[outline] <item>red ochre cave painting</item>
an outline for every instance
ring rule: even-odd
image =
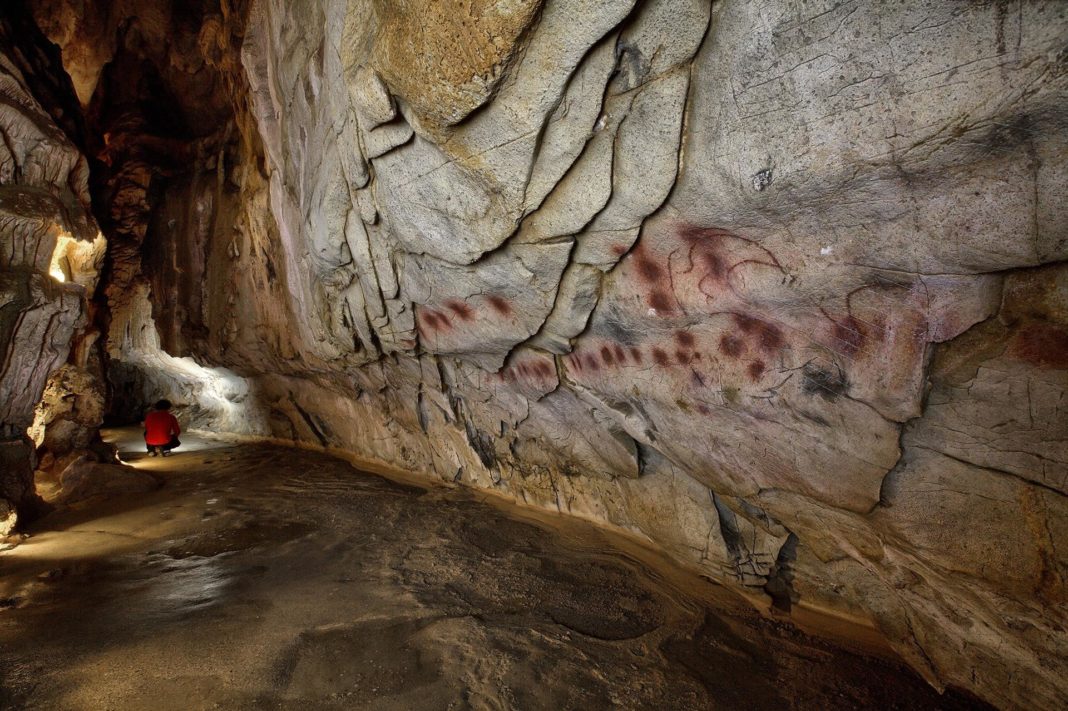
[[[773,269],[785,278],[790,276],[775,255],[757,242],[725,229],[681,224],[665,237],[675,237],[680,244],[662,257],[653,254],[640,242],[627,259],[637,281],[642,285],[641,294],[652,315],[665,318],[686,314],[696,295],[705,315],[729,315],[733,322],[730,330],[720,337],[719,352],[729,358],[749,358],[752,362],[747,368],[751,376],[766,368],[767,359],[788,345],[787,332],[797,339],[825,347],[850,362],[886,339],[886,320],[878,315],[864,320],[856,312],[852,301],[858,293],[873,289],[908,290],[910,295],[893,302],[899,304],[911,301],[922,304],[928,300],[925,294],[910,285],[877,279],[846,294],[845,316],[835,317],[818,305],[810,311],[826,323],[822,328],[792,325],[776,315],[754,307],[739,289],[737,282],[743,268],[761,267]],[[924,310],[913,307],[913,315],[918,323],[917,329],[926,335],[927,327]],[[765,362],[764,368],[752,364],[757,360]]]
[[[589,349],[581,348],[564,357],[569,370],[577,373],[586,371],[597,372],[602,370],[630,366],[643,366],[647,360],[641,347],[635,346],[626,346],[612,342],[605,342]],[[647,350],[654,365],[662,367],[686,366],[702,359],[702,353],[695,350],[696,340],[693,334],[685,330],[677,330],[674,335],[675,347],[652,346]],[[703,385],[703,376],[696,374],[695,378],[700,379]]]
[[[1010,350],[1011,354],[1024,361],[1043,369],[1068,369],[1068,330],[1058,325],[1046,322],[1037,321],[1023,326],[1016,333]]]
[[[444,312],[425,306],[418,306],[417,311],[416,326],[419,333],[424,337],[428,336],[431,333],[438,333],[452,330],[453,326],[451,319]]]
[[[821,306],[797,307],[784,317],[753,304],[739,288],[744,285],[739,270],[745,266],[777,270],[785,281],[789,275],[774,255],[760,244],[724,229],[682,226],[673,231],[678,244],[666,254],[656,255],[640,242],[622,264],[641,286],[639,295],[652,310],[648,315],[663,318],[693,317],[696,308],[703,317],[721,315],[727,319],[715,345],[716,355],[707,366],[737,364],[735,372],[757,384],[782,360],[781,354],[793,343],[808,343],[832,350],[848,362],[869,352],[874,342],[883,342],[891,330],[886,324],[901,307],[912,308],[913,339],[927,337],[925,310],[915,308],[927,297],[913,286],[877,279],[846,294],[844,315],[834,316]],[[686,368],[693,387],[702,388],[723,378],[699,369],[703,358],[694,333],[683,328],[675,331],[670,339],[645,345],[586,337],[564,360],[568,370],[578,376],[605,373],[627,367]],[[514,314],[510,302],[497,294],[482,296],[480,306],[451,298],[436,307],[418,306],[417,327],[422,336],[435,336],[484,317],[507,318]],[[555,379],[556,373],[552,361],[535,359],[511,364],[496,375],[502,381]],[[906,296],[887,297],[884,314],[862,319],[854,308],[854,296],[871,289],[908,290]],[[878,312],[878,307],[866,302],[864,313]],[[1037,339],[1038,350],[1045,350],[1045,337]],[[655,244],[670,247],[670,235]]]
[[[474,319],[474,310],[466,302],[456,299],[452,299],[445,302],[444,306],[456,317],[463,321],[470,321]]]
[[[906,285],[880,280],[874,283],[857,288],[846,295],[846,313],[845,317],[835,318],[820,306],[819,312],[830,324],[830,330],[823,342],[825,346],[850,360],[862,354],[874,343],[881,343],[887,339],[887,326],[885,318],[880,315],[871,316],[869,320],[865,320],[855,315],[854,298],[861,293],[873,289],[908,290],[908,297],[919,296],[919,291]],[[917,339],[926,339],[928,326],[925,313],[918,313],[913,335]]]
[[[669,253],[662,264],[640,242],[629,259],[639,282],[644,283],[646,303],[659,315],[668,316],[685,309],[676,289],[676,279],[697,277],[696,290],[708,300],[721,298],[725,292],[741,299],[731,281],[734,271],[746,265],[761,265],[773,268],[786,275],[785,271],[773,254],[754,241],[720,228],[701,228],[690,225],[682,225],[675,232],[675,236],[681,244]],[[740,258],[731,254],[742,250],[758,255]]]
[[[787,344],[781,327],[758,318],[741,314],[732,314],[733,330],[723,333],[720,337],[718,347],[719,353],[732,360],[748,360],[746,372],[752,382],[758,382],[766,371],[767,365],[764,359],[774,357]]]
[[[437,308],[424,305],[416,305],[416,327],[420,335],[425,338],[454,330],[457,321],[469,323],[475,321],[480,315],[480,310],[463,300],[459,299],[448,299]],[[512,308],[510,302],[498,295],[490,295],[485,297],[485,301],[492,311],[501,316],[506,317],[512,315]]]
[[[543,359],[535,359],[517,362],[503,369],[496,374],[499,381],[514,382],[521,377],[528,380],[542,382],[551,382],[555,380],[556,372],[555,368],[550,361]]]
[[[758,381],[763,375],[766,369],[766,365],[763,360],[757,360],[751,361],[747,367],[747,372],[751,380]]]
[[[576,377],[594,376],[625,367],[638,366],[666,369],[686,368],[689,381],[696,389],[721,385],[725,375],[713,372],[722,367],[755,384],[763,381],[771,371],[784,367],[783,353],[794,347],[814,346],[834,352],[846,367],[858,358],[871,356],[905,340],[919,342],[927,339],[930,299],[923,282],[900,283],[873,273],[868,282],[845,296],[844,309],[828,310],[819,305],[786,300],[781,310],[755,304],[744,292],[748,277],[740,271],[745,267],[774,270],[786,289],[791,277],[774,254],[756,242],[724,229],[683,225],[654,241],[655,250],[640,242],[624,260],[623,279],[631,278],[639,284],[638,297],[651,309],[647,316],[663,319],[721,316],[726,319],[714,344],[715,356],[702,364],[695,334],[683,328],[674,332],[672,338],[654,343],[634,344],[586,337],[563,362]],[[864,293],[864,307],[854,305],[855,297]],[[896,325],[898,338],[892,338]]]
[[[771,355],[779,351],[786,343],[782,329],[778,326],[760,318],[743,314],[733,313],[732,319],[737,330],[746,337],[763,353]]]
[[[501,297],[496,295],[489,295],[486,299],[491,308],[499,314],[503,316],[508,316],[512,314],[512,308],[508,301]]]

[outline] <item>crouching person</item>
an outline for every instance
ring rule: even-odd
[[[147,414],[143,423],[145,440],[150,456],[168,456],[171,450],[181,445],[178,436],[181,431],[177,418],[169,412],[172,406],[171,402],[165,399],[161,399],[155,405],[152,411]]]

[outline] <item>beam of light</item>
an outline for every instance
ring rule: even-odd
[[[57,239],[52,252],[48,273],[56,282],[63,283],[70,282],[84,287],[86,295],[91,295],[96,286],[100,271],[106,251],[107,243],[106,238],[98,231],[96,237],[90,241],[77,239],[69,232],[57,226]],[[43,443],[47,423],[52,422],[52,413],[48,411],[47,398],[37,406],[33,423],[26,430],[27,435],[38,447]]]
[[[112,360],[134,366],[146,375],[141,394],[146,405],[161,397],[172,400],[181,412],[183,405],[195,405],[190,419],[180,419],[185,427],[202,427],[241,434],[252,434],[268,430],[266,415],[258,405],[251,382],[222,366],[206,366],[187,356],[173,356],[164,350],[153,318],[148,284],[138,284],[126,305],[113,312],[108,347]]]
[[[78,240],[67,231],[60,230],[52,254],[49,267],[49,275],[58,282],[63,283],[70,281],[85,286],[88,290],[94,288],[106,247],[106,240],[102,234],[98,232],[96,237],[91,241]]]
[[[70,268],[67,253],[71,243],[75,241],[71,234],[66,231],[61,231],[58,236],[52,254],[50,262],[49,271],[50,276],[58,282],[63,283],[67,281],[67,272]]]

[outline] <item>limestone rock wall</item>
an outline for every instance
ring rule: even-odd
[[[266,160],[299,349],[321,374],[264,381],[261,388],[296,436],[635,530],[720,579],[788,608],[796,603],[871,621],[932,682],[964,685],[1001,704],[1057,706],[1064,697],[1068,440],[1065,296],[1068,286],[1066,214],[1065,9],[1056,3],[915,3],[899,6],[794,2],[547,2],[515,3],[506,16],[472,14],[499,27],[492,52],[484,49],[479,23],[440,23],[434,3],[404,3],[405,33],[379,3],[259,2],[252,9],[242,55]],[[454,51],[457,35],[473,52]]]
[[[165,14],[135,30],[153,41],[114,45],[155,63],[179,115],[212,97],[199,125],[191,119],[164,172],[153,157],[160,135],[141,130],[127,154],[109,152],[117,274],[109,287],[111,378],[136,401],[171,393],[194,424],[308,442],[626,529],[781,613],[811,608],[872,625],[933,684],[962,686],[1005,708],[1060,708],[1068,696],[1068,416],[1068,72],[1068,8],[1058,1],[838,3],[795,0],[529,0],[510,3],[347,0],[223,2],[194,21]],[[64,26],[54,37],[77,65],[79,29]],[[87,59],[74,76],[107,76]],[[191,94],[192,75],[215,88]]]
[[[84,156],[35,97],[62,88],[63,71],[56,58],[43,51],[39,34],[27,15],[8,7],[0,18],[0,290],[0,536],[10,532],[19,518],[36,514],[39,502],[33,487],[33,470],[36,464],[35,446],[27,435],[49,376],[68,359],[72,341],[86,323],[87,301],[95,286],[103,245],[89,208],[88,171]]]

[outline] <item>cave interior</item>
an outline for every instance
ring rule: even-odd
[[[15,708],[760,708],[1065,709],[1068,694],[1068,4],[1054,0],[867,3],[795,0],[5,0],[0,22],[0,706]],[[172,401],[183,444],[160,459],[146,453],[140,424],[159,399]]]

